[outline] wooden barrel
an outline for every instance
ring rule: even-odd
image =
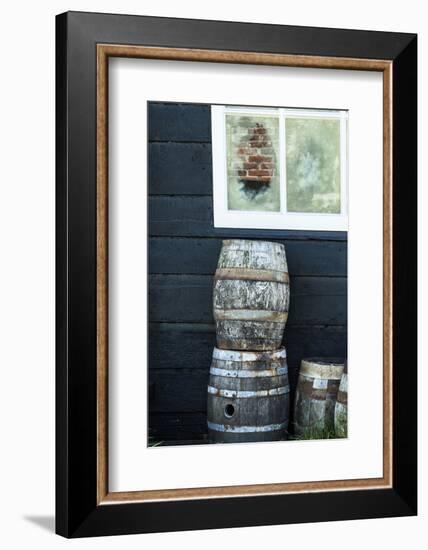
[[[225,443],[281,440],[286,438],[289,419],[289,382],[285,348],[267,352],[241,352],[214,348],[208,387],[207,407],[208,429],[210,441],[214,443]]]
[[[337,396],[337,400],[335,405],[334,420],[335,432],[337,437],[343,438],[347,438],[347,424],[348,418],[347,412],[348,390],[348,381],[347,366],[345,362],[345,368],[341,378]]]
[[[218,348],[233,350],[277,350],[281,345],[284,329],[288,314],[289,298],[289,278],[284,245],[274,242],[242,240],[225,240],[223,243],[214,279],[213,300],[214,319],[216,323],[217,343]]]
[[[334,417],[335,405],[340,382],[344,369],[344,360],[337,358],[311,358],[302,360],[298,380],[295,398],[294,415],[294,433],[305,438],[324,438],[327,432],[334,434]]]

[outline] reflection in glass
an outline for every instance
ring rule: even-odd
[[[336,119],[286,117],[286,124],[287,212],[340,213],[340,120]]]

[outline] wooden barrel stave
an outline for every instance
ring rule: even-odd
[[[263,241],[224,240],[214,280],[213,299],[214,318],[216,322],[217,344],[219,348],[237,350],[265,350],[278,349],[281,345],[283,333],[288,314],[289,298],[289,283],[285,249],[282,244]]]
[[[237,442],[270,441],[283,439],[288,428],[289,406],[289,385],[285,351],[275,352],[277,356],[282,354],[284,357],[271,357],[265,353],[244,353],[235,352],[235,360],[228,360],[228,351],[215,349],[209,377],[207,409],[209,437],[212,442]],[[225,359],[221,359],[223,351]]]
[[[310,430],[323,430],[334,431],[334,421],[336,401],[344,366],[344,360],[335,358],[314,358],[302,360],[298,380],[295,398],[293,426],[295,435],[303,436]]]
[[[230,320],[226,321],[216,321],[217,344],[219,348],[226,349],[253,350],[264,350],[277,349],[280,345],[282,341],[284,329],[284,322],[279,323],[269,322],[237,321]]]
[[[223,240],[223,246],[219,257],[218,268],[247,268],[261,270],[270,270],[282,272],[287,272],[287,265],[284,244],[266,241],[238,239]]]

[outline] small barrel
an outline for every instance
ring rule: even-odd
[[[308,439],[325,437],[327,432],[334,433],[334,417],[336,400],[340,382],[344,369],[344,360],[339,358],[309,358],[302,360],[298,380],[295,398],[294,415],[294,433]]]
[[[347,365],[345,362],[345,368],[341,378],[337,396],[337,400],[335,405],[334,420],[335,432],[337,437],[342,438],[347,438],[347,429],[348,415],[347,411],[348,393],[348,382]]]
[[[216,327],[218,348],[233,350],[274,350],[281,346],[285,324],[288,316],[289,298],[289,278],[284,244],[270,242],[244,240],[225,240],[223,243],[214,279],[213,298],[213,310]]]
[[[286,440],[289,418],[289,382],[285,348],[267,352],[241,352],[214,348],[208,387],[207,408],[208,428],[209,438],[212,443],[223,443]]]

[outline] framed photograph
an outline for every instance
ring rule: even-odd
[[[416,393],[416,101],[417,37],[409,34],[70,12],[57,16],[57,429],[57,534],[74,537],[415,515],[417,510]]]

